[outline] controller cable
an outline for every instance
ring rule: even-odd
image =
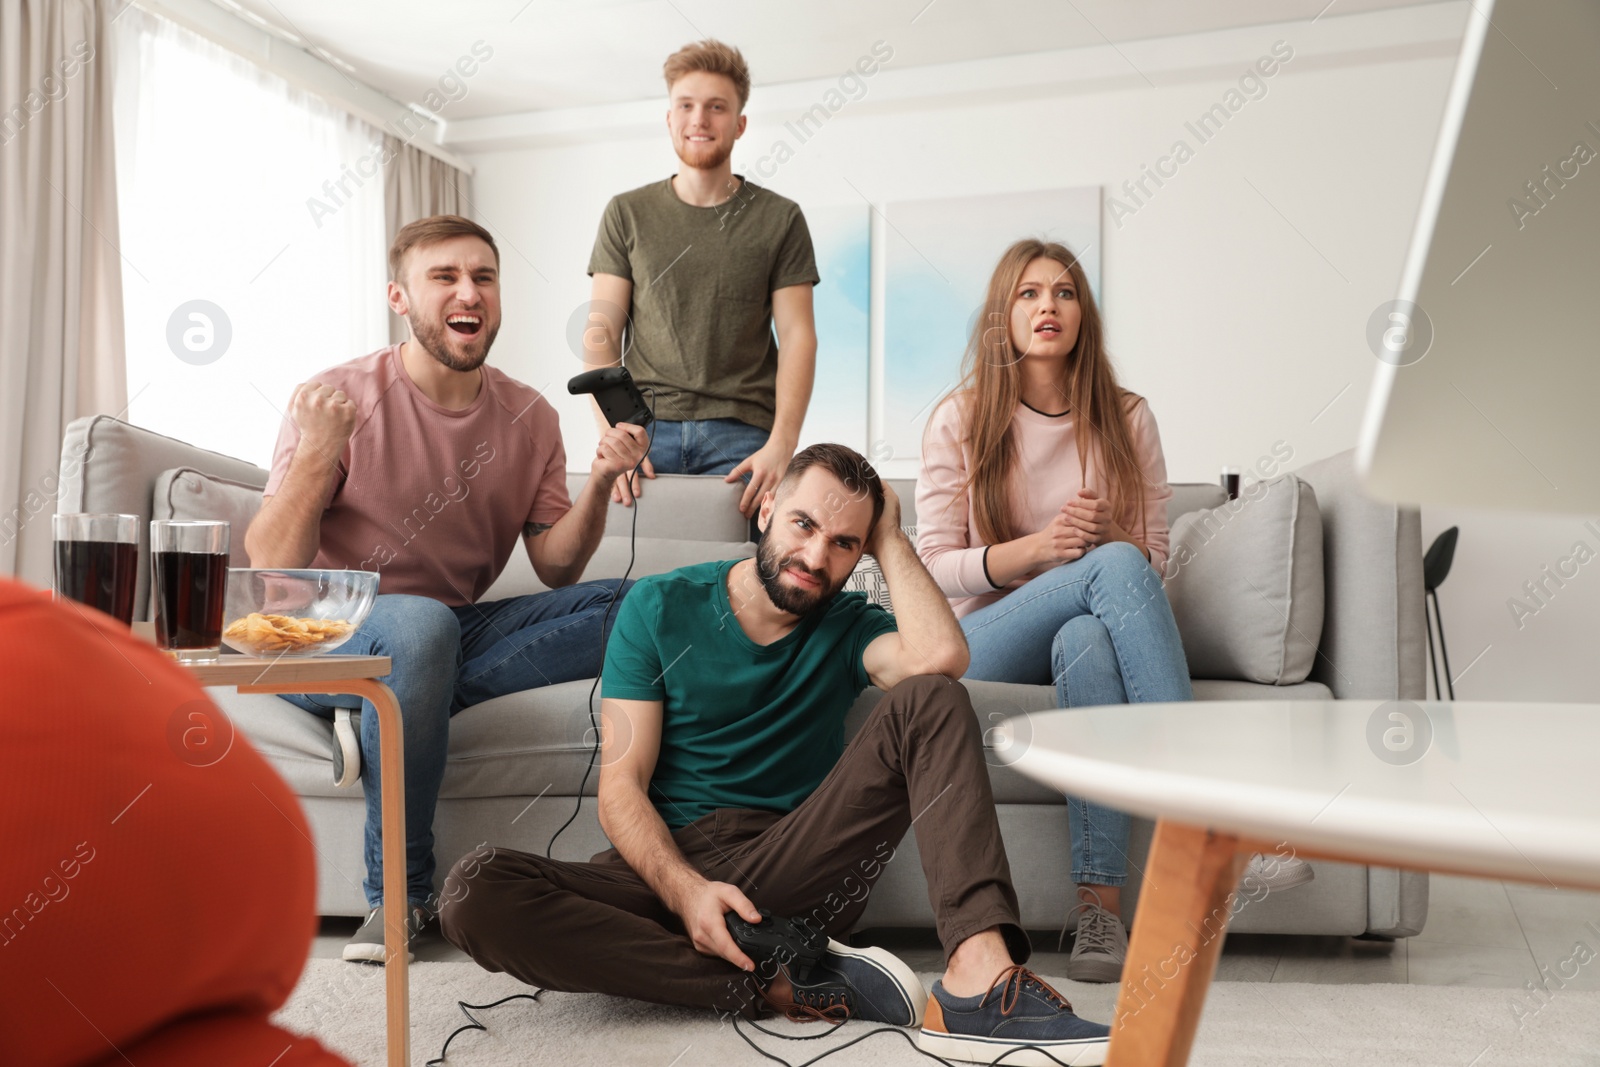
[[[601,749],[601,738],[595,712],[594,699],[600,685],[609,633],[608,628],[611,614],[636,562],[638,502],[637,495],[633,502],[633,514],[630,527],[630,552],[628,565],[606,608],[601,627],[601,672],[597,673],[588,698],[589,727],[595,738],[588,765],[581,781],[573,814],[555,832],[547,845],[545,857],[549,858],[555,841],[580,813],[584,790]],[[473,1015],[471,1011],[492,1009],[513,1000],[524,999],[536,1002],[545,990],[539,988],[532,993],[514,994],[488,1004],[471,1004],[465,1001],[457,1001],[458,1007],[469,1022],[453,1031],[446,1039],[438,1057],[426,1062],[425,1067],[438,1067],[446,1062],[449,1047],[456,1037],[465,1032],[477,1030],[487,1033],[488,1027]],[[644,460],[648,455],[649,444],[653,444],[655,421],[655,393],[647,387],[640,391],[650,393],[651,423],[647,430],[647,453],[634,467],[632,474],[639,477]]]
[[[809,1067],[832,1055],[881,1033],[892,1033],[900,1036],[921,1056],[949,1067],[973,1067],[970,1061],[955,1063],[919,1048],[905,1028],[886,1026],[877,1027],[825,1051],[799,1064],[792,1064],[778,1056],[761,1048],[739,1024],[740,1017],[736,1015],[732,1018],[734,1030],[758,1054],[785,1067]],[[1027,1051],[1038,1052],[1060,1067],[1070,1067],[1063,1061],[1058,1059],[1039,1046],[1023,1045],[1009,1050],[987,1063],[986,1067],[999,1067],[1015,1054]],[[753,1021],[745,1020],[747,1026],[769,1036],[791,1041],[812,1040],[830,1035],[831,1029],[809,1035],[787,1035],[768,1029]]]
[[[493,1008],[516,999],[525,999],[537,1002],[538,997],[545,991],[540,989],[531,994],[520,993],[511,995],[488,1004],[479,1005],[458,1001],[458,1007],[469,1022],[452,1032],[446,1039],[438,1057],[427,1061],[424,1067],[439,1067],[446,1062],[449,1046],[460,1033],[476,1030],[488,1033],[488,1027],[471,1014],[471,1010],[484,1010]]]
[[[560,834],[574,822],[579,815],[588,779],[593,772],[602,746],[602,737],[596,715],[595,697],[601,682],[609,636],[608,626],[611,612],[628,580],[636,561],[637,537],[637,523],[640,507],[639,498],[636,494],[632,503],[633,512],[630,529],[630,553],[627,567],[608,605],[602,621],[600,658],[602,670],[597,674],[588,697],[588,714],[591,733],[594,739],[586,769],[580,783],[573,813],[552,836],[546,847],[546,858],[552,858],[553,847]],[[630,490],[633,477],[638,477],[641,490],[643,478],[640,472],[652,444],[656,423],[654,390],[644,386],[640,391],[649,393],[651,412],[651,422],[648,430],[646,455],[633,468],[630,479]]]
[[[949,1067],[974,1067],[970,1061],[955,1063],[919,1048],[905,1028],[882,1026],[870,1030],[798,1064],[794,1064],[761,1048],[740,1025],[740,1016],[734,1015],[733,1029],[757,1054],[784,1067],[809,1067],[845,1049],[882,1033],[898,1034],[919,1055]],[[438,1057],[427,1062],[425,1067],[440,1067],[447,1062],[448,1047],[460,1033],[476,1030],[487,1033],[489,1028],[468,1010],[488,1010],[519,998],[537,1002],[545,990],[540,988],[531,994],[514,994],[488,1004],[477,1005],[458,1000],[458,1006],[469,1022],[451,1033],[445,1042]],[[1024,1045],[1011,1049],[990,1061],[984,1067],[1000,1067],[1015,1054],[1027,1051],[1037,1052],[1059,1067],[1070,1067],[1063,1061],[1058,1059],[1045,1049],[1034,1045]],[[790,1035],[771,1030],[747,1019],[747,1026],[771,1037],[793,1041],[814,1040],[829,1036],[834,1031],[830,1028],[808,1035]]]

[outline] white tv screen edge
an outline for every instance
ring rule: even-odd
[[[1367,339],[1380,357],[1356,460],[1370,494],[1393,501],[1552,512],[1600,513],[1600,0],[1474,0],[1397,300],[1372,316]]]

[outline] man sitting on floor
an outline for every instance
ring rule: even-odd
[[[763,497],[757,558],[692,566],[640,580],[622,604],[603,673],[604,744],[599,789],[599,821],[615,847],[582,864],[486,847],[459,860],[446,881],[440,922],[445,936],[485,967],[554,990],[599,992],[758,1017],[767,1006],[797,1016],[862,1019],[921,1027],[920,1046],[939,1055],[984,1062],[1026,1045],[1047,1049],[1063,1063],[1101,1063],[1109,1028],[1078,1018],[1064,999],[1023,965],[1031,950],[1019,919],[975,715],[958,677],[966,667],[967,647],[953,614],[899,526],[900,504],[861,455],[839,445],[815,445],[795,455],[777,489]],[[725,915],[802,917],[832,936],[850,930],[866,905],[866,892],[913,823],[948,968],[928,997],[912,970],[882,949],[854,949],[830,940],[822,964],[804,975],[792,967],[760,971],[730,935]],[[899,613],[892,617],[856,593],[838,594],[865,550],[878,558]],[[844,715],[868,683],[887,691],[855,738],[844,744]]]

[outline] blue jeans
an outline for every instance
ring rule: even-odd
[[[1079,707],[1138,702],[1170,702],[1192,700],[1189,672],[1178,631],[1159,576],[1137,548],[1125,542],[1110,542],[1043,574],[960,620],[972,653],[967,678],[1033,684],[1056,684],[1058,707]],[[1072,877],[1075,883],[1121,887],[1127,880],[1128,814],[1085,799],[1067,796],[1072,831]]]
[[[648,456],[657,474],[724,475],[768,442],[769,432],[735,419],[721,419],[682,421],[656,420],[651,428],[653,434]]]
[[[459,711],[501,695],[599,675],[601,666],[602,618],[607,635],[618,614],[611,602],[627,593],[617,580],[601,580],[489,603],[452,608],[430,598],[410,595],[380,595],[364,625],[339,650],[340,654],[390,656],[394,669],[381,680],[393,689],[401,710],[405,764],[408,898],[416,903],[431,900],[435,870],[433,820],[448,753],[449,718]],[[366,811],[364,892],[370,907],[382,902],[381,773],[379,734],[371,704],[353,696],[287,696],[292,703],[330,720],[336,707],[362,707],[365,727],[360,731]]]

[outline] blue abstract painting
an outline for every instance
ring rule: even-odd
[[[799,446],[828,441],[844,444],[863,453],[867,453],[868,419],[870,292],[870,209],[865,205],[805,209],[821,280],[813,292],[818,347],[815,380]]]

